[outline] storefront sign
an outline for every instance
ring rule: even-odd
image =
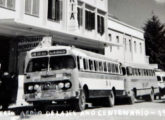
[[[74,31],[78,29],[77,15],[77,0],[69,0],[70,7],[69,14],[69,21],[70,25],[69,23],[69,29],[70,31]]]
[[[20,38],[18,45],[18,51],[20,52],[24,52],[32,49],[38,46],[42,39],[42,37],[22,37],[24,38]]]

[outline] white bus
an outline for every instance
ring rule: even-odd
[[[159,99],[161,99],[161,96],[165,95],[165,72],[161,71],[157,72],[156,71],[157,80],[159,88],[159,93],[160,91],[159,95]]]
[[[135,95],[141,95],[145,96],[149,95],[152,97],[153,93],[153,89],[156,93],[156,89],[154,71],[147,66],[144,70],[144,76],[138,75],[140,71],[137,66],[136,72],[137,76],[132,76],[130,70],[134,68],[132,65],[130,66],[123,65],[119,62],[108,58],[102,55],[72,47],[62,46],[54,46],[48,47],[37,48],[27,52],[25,63],[25,73],[26,77],[24,85],[25,99],[27,102],[32,103],[36,106],[42,106],[50,104],[68,104],[74,107],[77,111],[81,111],[85,109],[87,103],[95,103],[99,98],[99,104],[101,105],[103,104],[110,107],[114,106],[116,97],[125,97],[129,98],[129,102],[133,104],[133,99]],[[135,89],[137,93],[132,94]]]
[[[134,103],[136,98],[143,98],[145,100],[149,101],[153,101],[155,98],[157,94],[158,96],[159,90],[156,77],[155,75],[155,71],[152,67],[151,65],[133,64],[126,64],[122,66],[123,74],[125,77],[125,90],[128,95],[129,93],[131,97],[129,97],[129,103],[132,104]]]
[[[28,52],[26,57],[25,68],[26,79],[24,85],[25,99],[27,102],[31,102],[35,105],[40,105],[44,103],[48,104],[49,103],[68,103],[74,106],[77,111],[84,110],[87,102],[91,102],[95,101],[94,98],[105,98],[103,103],[108,106],[113,106],[115,103],[115,96],[119,96],[123,95],[124,87],[124,80],[122,74],[121,67],[120,69],[121,64],[114,60],[109,59],[102,55],[90,52],[72,47],[60,46],[53,46],[55,47],[41,48],[37,48]]]

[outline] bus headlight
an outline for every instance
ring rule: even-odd
[[[61,90],[62,89],[64,88],[64,83],[59,83],[58,86]]]
[[[38,90],[40,86],[37,84],[34,86],[34,90]]]
[[[30,90],[33,90],[33,86],[29,86],[28,89],[28,90],[32,91]]]
[[[71,87],[71,83],[70,82],[66,82],[65,85],[66,90],[67,89]]]

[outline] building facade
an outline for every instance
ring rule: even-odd
[[[8,42],[9,50],[8,49],[9,54],[3,53],[6,59],[8,54],[9,62],[8,67],[9,71],[13,72],[17,71],[22,74],[22,68],[18,67],[23,65],[23,60],[26,51],[31,49],[35,47],[41,40],[43,36],[52,36],[54,45],[56,44],[73,45],[80,48],[85,49],[104,54],[104,46],[111,44],[107,40],[108,35],[106,25],[107,27],[107,19],[108,11],[107,0],[48,0],[0,0],[0,28],[1,26],[0,33],[3,39],[8,38]],[[4,63],[2,60],[2,63],[6,64],[8,63]]]
[[[108,0],[0,0],[0,43],[0,58],[1,70],[11,72],[17,73],[19,76],[19,84],[17,100],[17,103],[20,104],[25,103],[22,98],[23,92],[24,68],[24,63],[25,59],[26,51],[30,50],[36,47],[42,40],[43,36],[52,36],[52,45],[66,45],[75,46],[79,48],[84,49],[105,55],[106,56],[113,59],[116,59],[122,62],[130,63],[149,64],[148,59],[145,53],[145,43],[143,35],[143,31],[126,24],[109,16],[108,15]]]
[[[133,63],[148,64],[148,59],[145,53],[145,43],[143,35],[143,31],[126,24],[109,16],[108,15],[108,0],[0,0],[0,37],[1,42],[0,49],[0,62],[2,65],[3,71],[15,72],[19,74],[19,75],[23,75],[24,63],[25,55],[27,51],[36,47],[41,41],[43,36],[52,36],[52,45],[69,45],[99,53],[111,58],[116,59],[122,62]]]

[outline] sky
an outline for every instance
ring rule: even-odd
[[[152,17],[153,14],[158,16],[161,22],[165,24],[165,0],[108,0],[109,4],[108,2],[109,13],[111,14],[120,20],[135,27],[141,28],[141,30],[144,26],[147,20]]]

